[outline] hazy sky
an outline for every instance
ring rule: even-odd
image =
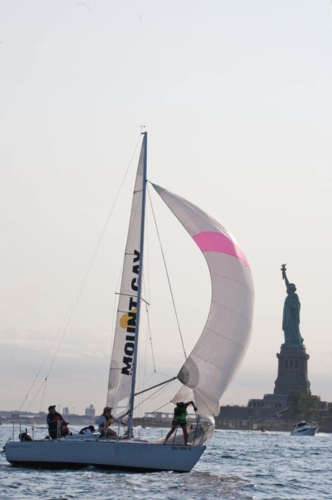
[[[1,409],[18,409],[37,374],[37,380],[23,409],[40,410],[52,403],[82,411],[92,402],[98,411],[105,403],[110,351],[112,343],[114,304],[122,262],[137,157],[133,163],[45,386],[40,384],[48,371],[74,303],[139,138],[142,123],[149,132],[149,179],[191,200],[227,227],[236,236],[250,263],[257,291],[252,341],[240,371],[222,399],[222,404],[247,404],[248,399],[273,392],[277,371],[276,354],[284,340],[281,325],[283,304],[286,294],[279,267],[287,262],[290,281],[295,282],[302,305],[301,330],[309,356],[309,376],[312,392],[332,401],[331,283],[332,227],[332,162],[332,25],[330,0],[86,0],[0,0],[0,353]],[[204,258],[160,200],[152,193],[187,350],[196,342],[209,311],[210,283]],[[156,270],[162,264],[149,215],[146,294],[151,304],[152,337],[157,371],[171,376],[178,373],[183,357],[164,272]],[[151,348],[145,356],[146,327],[143,323],[140,381],[151,376]],[[141,411],[153,410],[171,399],[176,387],[141,406]],[[155,374],[148,383],[156,383],[163,378]]]

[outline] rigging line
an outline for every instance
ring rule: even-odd
[[[124,175],[114,202],[109,213],[106,221],[104,225],[103,230],[95,248],[91,261],[78,289],[77,295],[69,314],[69,318],[67,322],[62,336],[49,370],[45,378],[46,381],[51,370],[60,347],[67,330],[72,317],[81,294],[85,285],[86,281],[103,238],[108,224],[121,191],[139,144],[141,140],[141,135],[140,135]],[[20,410],[29,396],[42,369],[45,363],[51,352],[51,349],[55,343],[53,340],[51,347],[45,357],[33,381],[23,402],[20,407]],[[29,409],[31,405],[30,402]]]
[[[168,387],[169,383],[173,383],[171,382],[170,382],[166,384],[166,385],[159,388],[153,393],[151,395],[144,399],[134,407],[134,411],[135,410],[140,406],[150,399],[156,394],[160,391],[163,390]]]
[[[156,412],[162,408],[163,408],[167,405],[173,401],[169,401],[171,402],[168,402],[157,408],[158,409],[152,410],[154,411],[149,413],[153,413]]]
[[[30,408],[38,395],[43,387],[44,384],[45,386],[47,382],[47,378],[45,378],[40,386],[38,390],[35,394],[32,400],[25,411],[27,412]]]
[[[150,380],[152,378],[156,375],[161,375],[170,378],[174,377],[172,376],[174,375],[166,374],[158,371],[154,371],[156,372],[151,373],[148,377],[146,381],[142,384],[142,388],[145,388],[147,384]]]
[[[57,355],[65,335],[67,331],[78,302],[82,293],[91,269],[100,246],[105,234],[108,225],[122,188],[139,144],[141,140],[141,136],[140,136],[130,160],[123,178],[114,201],[112,205],[111,209],[104,224],[101,234],[98,240],[91,259],[86,272],[81,283],[80,287],[72,308],[62,336],[54,356],[50,367],[47,373],[46,378],[47,379],[51,371]]]
[[[138,365],[137,364],[137,369],[136,373],[137,379],[139,382],[141,375],[141,353],[139,349],[137,357],[137,361]]]
[[[44,360],[33,381],[30,386],[28,391],[23,401],[19,407],[19,411],[21,411],[24,405],[24,404],[28,397],[39,375],[41,369],[44,363],[48,356],[48,353]]]
[[[33,381],[30,386],[28,391],[22,403],[19,408],[20,412],[22,410],[24,405],[32,390],[35,384],[44,365],[50,355],[54,345],[56,344],[56,337],[58,333],[56,333],[50,346],[48,351],[41,364]],[[43,385],[44,381],[44,379],[42,383]]]
[[[143,288],[144,294],[147,298],[150,303],[149,290],[150,292],[150,279],[149,256],[149,220],[146,216],[145,231],[145,268],[144,266],[145,272],[143,275]],[[147,347],[149,338],[149,321],[147,303],[145,303],[146,314],[147,320],[147,325],[145,343],[144,359],[142,380],[141,381],[143,387],[144,387],[146,375],[147,365],[147,357],[148,351]],[[154,360],[153,353],[152,353],[154,368],[155,370],[155,365]]]
[[[142,388],[146,387],[146,386],[149,381],[156,373],[154,371],[147,379],[146,381],[143,381]]]
[[[20,404],[19,410],[21,411],[34,386],[44,365],[46,361],[50,355],[53,347],[56,343],[56,339],[54,338],[58,335],[56,333],[47,353],[42,362],[33,381],[30,386],[28,391],[21,405]]]
[[[155,388],[166,384],[173,380],[177,379],[176,375],[175,377],[172,377],[172,378],[154,385],[154,386],[148,388],[140,391],[136,393],[135,392],[135,397],[139,395]]]
[[[41,411],[42,411],[44,400],[45,393],[46,389],[47,381],[46,379],[44,386],[44,388],[41,401],[40,410]]]
[[[170,383],[171,385],[174,381],[175,380],[171,381],[164,386],[163,386],[158,389],[148,397],[136,405],[134,408],[135,409],[139,407],[141,405],[146,401],[150,399],[156,394],[160,391],[162,392],[166,390],[169,387]],[[166,404],[168,404],[167,402]]]
[[[145,346],[144,355],[141,349],[139,349],[138,354],[139,359],[137,360],[138,366],[137,364],[138,375],[137,380],[139,381],[138,385],[142,384],[143,379],[144,380],[146,368],[146,359],[147,353],[146,344]],[[147,330],[145,327],[145,331],[146,343],[148,338]],[[140,394],[138,392],[137,396],[141,398]],[[144,288],[144,277],[143,279],[143,290]],[[141,335],[142,333],[142,326],[141,328]],[[142,359],[144,357],[144,362]],[[146,307],[148,306],[145,303]]]
[[[175,304],[175,302],[168,271],[165,257],[162,245],[159,231],[156,220],[155,214],[152,203],[149,189],[147,189],[151,208],[153,217],[159,242],[166,273],[169,287],[171,295],[174,311],[180,336],[183,350],[185,358],[186,361],[187,357],[182,334],[181,330],[178,316]]]
[[[115,293],[114,298],[113,308],[112,327],[112,332],[113,334],[111,340],[111,347],[113,344],[116,327],[117,313],[117,309],[118,301]],[[112,358],[112,354],[111,352],[111,356]]]
[[[152,378],[156,375],[161,375],[167,377],[169,380],[169,378],[173,378],[174,375],[167,374],[160,372],[156,371],[156,372],[151,373],[149,377],[147,379],[142,386],[142,388],[145,388],[147,384],[150,380]]]
[[[168,374],[160,372],[155,372],[159,375],[161,375],[167,377],[172,377],[173,375]]]
[[[165,373],[157,371],[150,374],[148,378],[143,387],[145,387],[147,383],[150,379],[156,375],[160,375],[168,378],[171,378],[175,375],[173,374]]]
[[[168,389],[168,385],[167,384],[163,386],[165,387],[162,387],[160,392],[159,396]],[[171,383],[177,379],[177,377],[173,377],[171,381],[169,382]],[[154,399],[156,398],[151,398]]]
[[[139,385],[140,387],[144,387],[144,380],[146,376],[147,364],[147,353],[148,333],[148,326],[146,326],[145,333],[145,343],[144,356],[139,350],[140,360],[140,361],[138,365],[139,375],[140,384]],[[142,398],[141,393],[141,392],[136,395],[141,399]],[[144,357],[144,360],[142,364],[142,358]]]
[[[148,332],[151,347],[153,366],[155,374],[156,372],[156,368],[154,351],[153,347],[152,340],[151,330],[149,313],[147,305],[146,304],[146,309]]]
[[[144,362],[143,367],[144,367],[143,371],[142,382],[142,386],[144,387],[146,375],[147,363],[147,354],[148,336],[148,331],[146,331],[145,345],[144,354]]]
[[[150,286],[150,270],[149,263],[150,265],[149,250],[150,247],[149,238],[150,233],[148,213],[146,211],[145,233],[145,272],[143,278],[143,283],[145,294],[145,296],[147,300],[147,302],[150,302],[150,297],[149,293],[151,289]]]

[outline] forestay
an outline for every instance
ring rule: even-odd
[[[117,314],[114,341],[111,360],[109,378],[107,400],[107,405],[113,407],[112,415],[117,416],[124,415],[129,408],[132,385],[134,352],[137,347],[136,342],[136,321],[138,286],[138,280],[141,262],[140,257],[141,222],[142,206],[143,171],[145,148],[145,144],[143,140],[141,149],[135,185],[127,240],[125,252],[123,270]]]
[[[182,382],[183,386],[174,398],[173,402],[190,400],[194,398],[200,415],[210,417],[218,415],[220,410],[219,401],[221,397],[241,363],[247,348],[252,328],[254,293],[252,277],[248,261],[236,241],[223,226],[193,204],[157,185],[153,185],[156,190],[196,243],[205,256],[211,276],[212,290],[211,305],[207,321],[199,340],[178,374],[178,379]]]

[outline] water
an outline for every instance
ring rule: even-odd
[[[332,499],[332,434],[319,434],[314,437],[291,437],[286,433],[263,433],[251,431],[216,431],[206,451],[192,472],[188,474],[179,474],[166,472],[145,474],[127,473],[104,471],[91,467],[78,471],[67,470],[55,471],[14,468],[6,462],[4,453],[0,453],[0,500],[40,499],[45,500],[96,499],[101,500],[125,499],[132,500],[190,500],[194,499],[211,500],[217,498],[232,500],[303,500]],[[141,429],[141,438],[159,437],[161,433],[165,434],[168,429]],[[11,434],[12,428],[8,425],[1,425],[0,430],[0,440],[1,448]]]

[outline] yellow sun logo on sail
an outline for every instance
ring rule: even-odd
[[[129,320],[132,319],[134,314],[136,314],[137,311],[136,308],[133,308],[131,312],[132,313],[127,313],[123,315],[120,319],[119,323],[120,323],[121,328],[126,329],[127,329]]]

